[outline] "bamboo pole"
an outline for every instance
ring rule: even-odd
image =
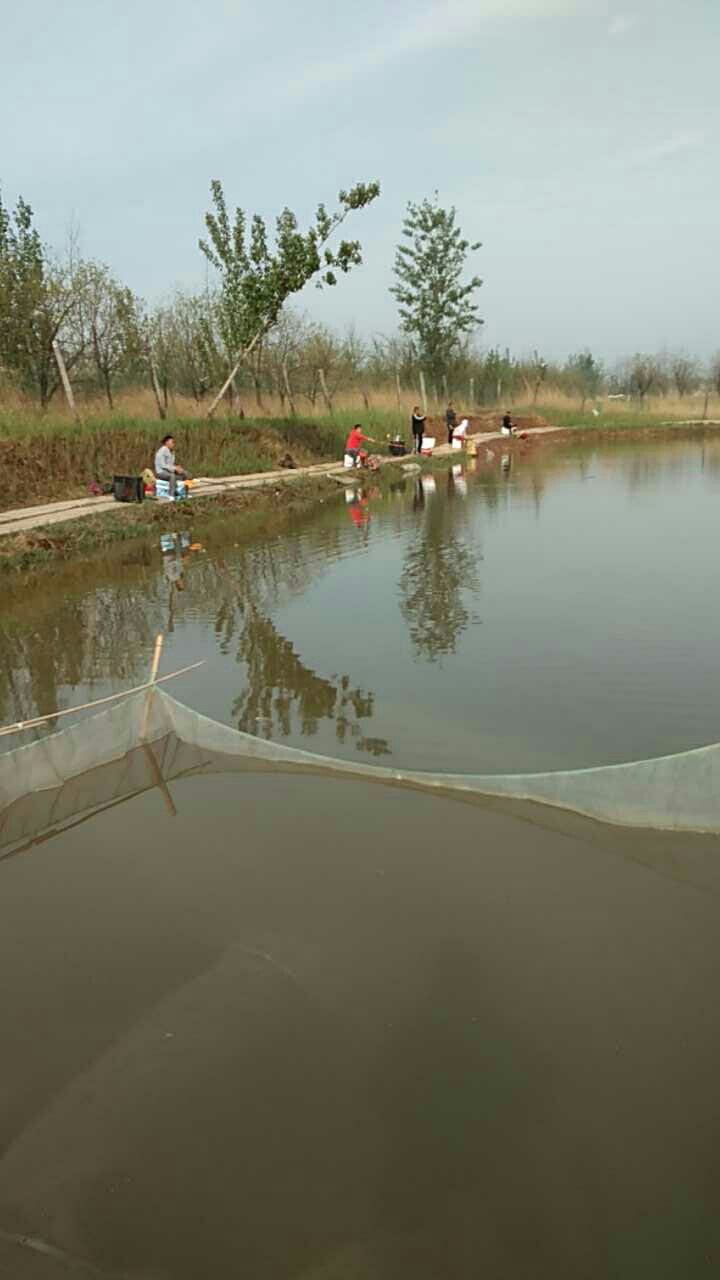
[[[36,727],[55,719],[110,703],[133,695],[148,689],[150,685],[146,682],[140,685],[75,706],[54,711],[48,714],[0,727],[0,736],[4,736]],[[156,679],[155,684],[160,684],[204,665],[206,660],[200,660]]]
[[[142,747],[154,784],[161,792],[168,814],[173,817],[177,817],[177,810],[157,760],[149,743],[143,743]]]
[[[58,343],[55,338],[52,342],[52,348],[60,375],[61,380],[68,405],[75,421],[79,423],[79,415],[77,411],[73,392],[65,363]]]
[[[162,633],[159,633],[156,638],[154,648],[146,696],[143,711],[140,730],[140,738],[144,740],[147,730],[147,724],[162,650],[164,638]]]

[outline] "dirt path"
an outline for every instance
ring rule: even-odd
[[[118,512],[135,509],[134,504],[117,503],[112,496],[97,496],[63,501],[0,512],[0,537],[72,521],[111,510]],[[215,478],[200,477],[194,482],[192,490],[193,497],[204,497],[239,489],[250,489],[292,482],[301,478],[343,473],[343,464],[334,462],[303,467]],[[445,457],[456,456],[459,462],[465,453],[454,451],[448,444],[435,447],[433,457]],[[503,438],[496,432],[475,433],[471,438],[479,444]],[[411,454],[402,458],[382,457],[382,465],[403,464],[413,460]],[[560,428],[550,427],[537,427],[532,430],[532,436],[556,432]]]

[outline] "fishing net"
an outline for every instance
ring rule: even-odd
[[[73,820],[184,776],[207,773],[267,770],[360,780],[470,800],[497,798],[542,804],[620,826],[713,833],[720,832],[720,743],[651,760],[577,770],[527,774],[481,775],[410,771],[327,757],[261,739],[221,724],[180,703],[162,689],[129,696],[113,708],[80,721],[56,733],[0,755],[0,849],[31,842],[66,827]]]

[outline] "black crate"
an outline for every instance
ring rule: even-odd
[[[123,475],[113,475],[113,495],[116,501],[123,502],[142,502],[144,498],[144,483],[142,477]]]

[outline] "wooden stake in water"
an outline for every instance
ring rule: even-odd
[[[79,416],[77,412],[73,391],[62,354],[57,340],[52,340],[52,346],[53,352],[55,357],[67,402],[75,421],[79,421]]]
[[[149,715],[162,649],[164,637],[161,632],[156,637],[147,690],[143,711],[140,730],[140,738],[144,739],[146,735]]]

